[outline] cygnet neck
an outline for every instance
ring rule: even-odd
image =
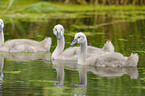
[[[1,33],[0,31],[0,46],[1,48],[2,44],[4,44],[4,36],[3,29]]]
[[[59,41],[57,38],[57,45],[54,51],[53,50],[52,56],[54,59],[58,59],[57,58],[63,51],[65,46],[65,42],[64,35],[61,35],[61,39]]]
[[[80,52],[78,56],[78,59],[77,63],[81,65],[85,65],[86,61],[87,53],[87,38],[84,42],[80,43]]]

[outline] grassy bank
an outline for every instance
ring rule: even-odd
[[[0,5],[1,5],[0,8],[0,18],[6,19],[13,18],[21,19],[21,18],[25,20],[26,19],[33,19],[34,21],[37,20],[42,20],[50,18],[75,18],[87,12],[87,14],[104,14],[108,13],[114,15],[114,17],[121,18],[125,18],[129,15],[138,16],[138,14],[141,14],[141,17],[139,18],[144,18],[145,16],[145,6],[139,6],[125,5],[127,6],[119,5],[99,5],[96,7],[92,5],[85,5],[69,4],[50,2],[41,2],[38,0],[30,0],[29,2],[24,0],[17,0],[17,2],[14,2],[16,0],[11,0],[12,2],[1,2]]]

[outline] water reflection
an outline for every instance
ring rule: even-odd
[[[73,90],[75,94],[73,95],[78,96],[78,95],[81,96],[86,96],[87,88],[87,74],[88,72],[92,72],[95,76],[96,75],[103,77],[120,77],[124,75],[125,74],[129,75],[131,79],[137,79],[138,77],[138,71],[137,67],[97,67],[89,66],[75,65],[77,64],[71,61],[55,60],[56,61],[52,61],[53,65],[53,68],[56,69],[57,75],[57,79],[58,83],[55,83],[54,86],[57,87],[64,87],[64,77],[66,73],[65,74],[65,70],[68,70],[77,71],[79,75],[79,84],[73,84],[74,86],[75,87],[71,90]]]
[[[0,57],[0,96],[2,96],[2,87],[3,75],[4,77],[3,73],[4,61],[4,59],[1,55]]]
[[[59,87],[63,87],[64,83],[64,64],[59,64],[53,67],[54,69],[55,67],[57,74],[57,81],[59,82],[55,83],[55,86]]]
[[[137,67],[93,67],[91,70],[92,73],[95,74],[102,76],[109,77],[117,77],[125,75],[123,74],[128,74],[129,75],[131,79],[137,79],[138,75],[138,71]]]
[[[64,73],[65,75],[64,71],[64,67],[70,68],[68,69],[71,70],[73,69],[73,71],[76,67],[76,62],[75,62],[71,60],[54,60],[52,61],[53,67],[55,70],[56,68],[57,75],[57,79],[58,83],[53,84],[58,87],[62,87],[64,84]]]
[[[44,52],[30,53],[16,53],[2,52],[4,53],[0,53],[0,55],[4,58],[9,59],[7,60],[20,61],[26,62],[27,61],[40,59],[45,60],[49,60],[50,62],[50,57],[51,57],[49,52]]]
[[[82,66],[78,65],[77,69],[79,73],[80,86],[81,85],[84,87],[88,86],[87,85],[87,74],[88,70],[87,66]]]
[[[4,59],[1,55],[0,57],[0,84],[2,82],[3,78],[3,69],[4,63]]]
[[[0,88],[3,88],[3,95],[7,96],[16,95],[22,96],[25,95],[40,95],[38,96],[58,95],[59,92],[62,95],[73,95],[77,96],[78,95],[83,96],[87,95],[90,96],[95,95],[93,96],[99,95],[97,96],[116,95],[120,96],[129,95],[136,95],[136,96],[144,94],[144,84],[145,80],[144,75],[145,70],[144,65],[144,49],[145,45],[144,42],[145,38],[145,34],[144,30],[145,20],[138,20],[133,22],[129,22],[124,19],[120,19],[124,21],[118,21],[110,15],[105,14],[99,15],[88,14],[86,17],[80,17],[68,19],[66,18],[62,19],[57,19],[51,18],[47,20],[40,22],[31,22],[31,20],[23,20],[10,18],[11,20],[7,19],[6,24],[4,29],[5,33],[6,40],[10,39],[25,38],[41,41],[45,36],[51,36],[52,40],[52,47],[51,53],[56,45],[56,39],[52,31],[54,25],[58,24],[62,24],[66,30],[65,31],[66,44],[66,48],[69,47],[75,33],[80,31],[82,32],[86,32],[88,40],[88,45],[102,47],[106,40],[111,40],[115,47],[115,51],[123,53],[123,55],[128,56],[132,52],[138,52],[140,57],[140,61],[138,65],[141,68],[139,69],[140,75],[138,79],[138,70],[137,67],[104,67],[100,67],[84,66],[76,65],[76,62],[68,61],[52,61],[53,65],[49,62],[50,60],[50,55],[45,55],[48,53],[35,53],[31,54],[27,53],[23,53],[13,54],[5,53],[0,56],[1,74],[1,81],[3,80],[7,83],[1,83],[4,84],[0,86]],[[2,58],[6,58],[5,63],[6,65],[4,69],[5,74],[3,74],[4,59]],[[26,63],[20,64],[16,61],[28,62]],[[14,71],[19,73],[9,73]],[[41,60],[47,60],[45,63]],[[129,76],[124,76],[125,73]],[[59,81],[56,84],[55,80]],[[129,18],[133,16],[128,15]],[[11,60],[15,61],[17,62],[11,62]],[[132,79],[136,79],[138,80],[129,80]],[[43,59],[39,60],[36,59]],[[137,85],[138,89],[136,87]]]
[[[77,64],[76,61],[66,60],[54,60],[53,62],[52,60],[53,66],[54,69],[55,67],[57,74],[57,81],[59,82],[54,84],[56,88],[57,87],[63,87],[64,85],[64,81],[65,71],[63,70],[67,69],[65,70],[78,71],[79,73],[79,77],[80,83],[78,84],[74,84],[72,85],[76,87],[72,88],[74,95],[75,96],[87,96],[85,95],[87,91],[86,86],[87,88],[87,71],[86,66],[80,66],[75,64]]]
[[[9,83],[8,86],[9,86],[10,83],[10,85],[14,87],[11,88],[15,89],[15,85],[16,86],[18,85],[14,83],[18,83],[15,81],[19,81],[19,80],[14,78],[16,78],[18,77],[16,75],[15,77],[14,74],[20,74],[22,72],[21,67],[18,67],[18,69],[16,68],[17,66],[17,62],[33,62],[33,61],[41,59],[42,60],[45,62],[51,61],[50,60],[50,53],[45,52],[33,53],[13,53],[3,52],[5,53],[0,53],[0,96],[1,96],[1,95],[3,92],[6,86],[5,87],[5,83],[3,85],[3,79],[5,74],[7,74],[4,80],[6,82]],[[26,71],[25,74],[23,74],[21,75],[25,77],[25,78],[20,77],[22,76],[18,76],[19,77],[18,78],[22,78],[21,80],[22,80],[21,82],[26,81],[24,80],[29,81],[30,77],[33,77],[29,75],[33,75],[31,74],[33,73],[29,74],[29,72],[31,72],[30,68],[28,67],[29,65],[28,66],[24,65],[28,68],[30,69]],[[5,72],[7,73],[3,74],[4,63],[6,63],[5,60],[9,62],[11,61],[15,61],[15,62],[11,64],[13,65],[8,67],[10,68],[10,69],[6,71]],[[15,67],[11,67],[14,66],[15,66],[16,69],[12,69]],[[14,82],[13,83],[12,85],[11,84],[10,82]],[[14,79],[15,79],[14,81],[13,79],[12,81],[12,76],[13,78]],[[8,74],[10,77],[7,77]],[[7,89],[12,89],[10,88],[8,87],[9,88]],[[22,63],[18,64],[21,65],[21,64]],[[7,65],[6,68],[8,68]],[[23,85],[24,84],[20,85],[23,86]],[[9,75],[10,73],[11,75]],[[14,92],[13,94],[15,94]],[[26,74],[26,77],[25,76]]]

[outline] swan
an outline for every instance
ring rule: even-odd
[[[57,39],[57,45],[55,49],[52,54],[52,59],[60,59],[71,60],[75,60],[77,59],[77,55],[80,49],[79,47],[70,47],[65,50],[64,49],[65,45],[64,32],[64,27],[62,25],[58,24],[59,25],[54,26],[53,31],[54,35],[56,35]],[[105,52],[103,51],[110,52],[114,52],[114,47],[111,42],[112,41],[107,41],[103,48],[98,48],[90,46],[86,47],[88,48],[88,53],[90,54],[87,54],[88,57],[94,53],[94,51],[97,51],[101,53],[102,51]]]
[[[112,67],[119,66],[137,66],[138,60],[139,56],[138,58],[138,54],[136,54],[130,53],[132,54],[128,57],[124,57],[121,53],[113,52],[106,52],[99,54],[97,52],[93,54],[88,58],[87,57],[87,39],[84,33],[80,32],[78,33],[76,33],[74,39],[70,45],[74,45],[76,43],[80,43],[80,51],[78,55],[78,57],[77,64],[84,65],[102,66],[104,67],[105,66],[114,66]]]
[[[4,35],[3,31],[4,23],[2,19],[0,19],[0,51],[3,52],[34,52],[45,51],[49,51],[51,46],[51,39],[50,37],[46,37],[43,41],[40,42],[28,39],[17,39],[9,40],[4,43]]]

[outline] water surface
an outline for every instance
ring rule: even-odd
[[[26,53],[13,54],[7,53],[1,53],[0,58],[1,71],[0,84],[0,94],[4,96],[61,96],[59,95],[68,96],[108,96],[143,96],[145,89],[145,76],[144,78],[145,70],[145,48],[145,19],[140,19],[133,21],[127,19],[117,18],[107,14],[95,14],[89,13],[82,13],[81,17],[73,18],[52,18],[45,20],[40,20],[36,22],[29,20],[12,19],[6,22],[4,28],[5,36],[5,40],[17,38],[24,38],[31,39],[39,41],[43,40],[47,36],[52,37],[52,44],[51,51],[52,53],[56,45],[56,38],[53,34],[52,30],[55,24],[61,24],[65,27],[65,32],[66,48],[69,46],[76,32],[84,32],[87,36],[88,41],[88,45],[99,47],[101,48],[107,40],[111,40],[115,48],[115,51],[121,53],[126,56],[128,56],[133,52],[139,54],[139,62],[137,67],[114,67],[116,68],[109,67],[101,68],[103,67],[83,66],[77,65],[75,61],[50,61],[51,53],[32,53],[34,54]]]

